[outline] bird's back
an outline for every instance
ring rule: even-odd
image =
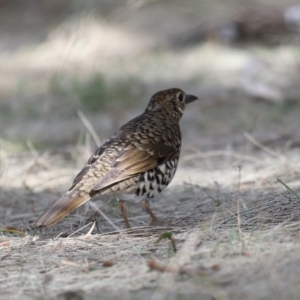
[[[105,189],[105,193],[122,189],[125,184],[118,185],[119,182],[132,178],[147,171],[149,171],[158,166],[163,165],[169,160],[178,160],[179,156],[181,140],[181,136],[179,124],[168,119],[165,115],[147,111],[128,122],[112,135],[111,138],[100,147],[89,160],[87,164],[76,177],[70,190],[95,191]],[[109,181],[104,184],[103,178]],[[152,163],[153,168],[149,167]],[[123,173],[122,177],[119,173]]]

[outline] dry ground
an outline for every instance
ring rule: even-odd
[[[61,157],[35,157],[31,154],[14,156],[2,154],[2,159],[10,163],[10,170],[1,179],[11,183],[11,189],[3,188],[1,192],[1,227],[22,232],[16,233],[5,231],[0,238],[1,270],[0,288],[3,299],[56,299],[59,294],[74,292],[79,299],[171,299],[284,299],[298,299],[300,291],[298,282],[300,258],[299,232],[300,224],[299,199],[275,179],[279,178],[296,191],[299,186],[299,150],[289,150],[285,155],[261,151],[252,156],[234,152],[218,152],[196,153],[183,157],[181,166],[169,189],[153,202],[153,208],[162,223],[156,227],[147,227],[148,217],[138,205],[130,204],[129,209],[130,222],[134,228],[130,230],[123,230],[123,222],[114,201],[100,201],[94,202],[106,216],[98,218],[98,230],[93,221],[94,210],[87,206],[76,211],[42,236],[37,232],[28,228],[42,210],[60,195],[61,186],[70,181],[76,169],[62,167]],[[167,239],[157,241],[164,232],[171,232],[177,252],[173,248],[171,241]],[[184,167],[192,160],[193,167]],[[73,299],[64,294],[61,299]]]
[[[40,17],[34,6],[22,13],[0,11],[0,32],[2,36],[0,47],[0,258],[0,299],[236,299],[300,299],[300,254],[299,233],[300,225],[299,192],[300,99],[299,80],[300,52],[296,45],[229,47],[211,41],[181,49],[170,49],[168,43],[174,36],[185,32],[199,23],[199,16],[218,19],[218,14],[202,2],[170,1],[124,1],[125,6],[112,8],[105,2],[109,13],[100,16],[92,13],[58,15],[55,20]],[[98,137],[93,138],[77,114],[79,109],[93,125],[101,140],[107,138],[116,128],[141,111],[151,95],[159,89],[177,86],[200,97],[200,101],[189,106],[182,121],[183,145],[179,169],[169,188],[151,204],[161,222],[158,227],[147,227],[149,219],[139,205],[131,204],[127,207],[132,230],[125,230],[115,199],[102,199],[80,208],[42,235],[30,227],[39,214],[65,191],[94,148]],[[236,1],[215,1],[226,17]],[[159,239],[163,233],[172,233],[173,245],[170,239]],[[95,219],[97,209],[102,215]]]

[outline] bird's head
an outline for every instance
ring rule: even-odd
[[[148,105],[145,111],[163,112],[169,115],[177,121],[179,121],[183,114],[186,105],[198,99],[196,96],[192,95],[185,94],[181,89],[176,88],[172,88],[158,92],[152,96]]]

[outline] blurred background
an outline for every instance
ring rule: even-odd
[[[184,151],[195,149],[203,151],[244,146],[245,142],[244,132],[249,132],[259,140],[280,147],[299,145],[300,107],[300,4],[295,1],[283,0],[252,0],[247,1],[233,0],[194,1],[174,0],[86,0],[0,0],[0,136],[2,149],[28,149],[28,141],[37,150],[62,151],[67,146],[85,142],[87,129],[82,120],[82,116],[92,124],[100,139],[105,139],[122,124],[143,111],[151,95],[162,89],[177,87],[199,96],[200,101],[188,107],[182,122],[182,128],[185,145]]]

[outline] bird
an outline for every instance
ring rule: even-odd
[[[125,223],[126,228],[130,228],[125,205],[126,201],[140,202],[143,208],[151,217],[150,225],[155,225],[158,220],[149,205],[149,200],[155,197],[165,189],[174,177],[178,164],[181,147],[181,134],[179,122],[184,112],[186,105],[198,99],[196,96],[187,94],[177,87],[156,92],[151,98],[144,112],[121,127],[101,146],[97,149],[80,172],[76,176],[69,190],[36,220],[34,227],[41,228],[49,228],[57,223],[71,212],[88,201],[97,194],[102,195],[109,195],[118,199],[119,207]]]

